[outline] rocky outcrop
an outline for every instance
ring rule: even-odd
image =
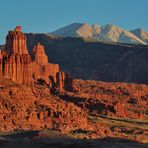
[[[6,38],[6,43],[4,51],[3,49],[4,54],[3,55],[1,50],[0,55],[0,74],[1,72],[0,78],[2,78],[2,76],[15,82],[21,83],[23,84],[30,85],[39,80],[46,81],[44,82],[48,84],[52,87],[57,87],[61,90],[65,88],[72,88],[72,86],[68,86],[68,85],[72,85],[72,81],[69,77],[68,75],[61,71],[60,70],[59,65],[57,64],[48,63],[48,58],[45,52],[44,46],[39,43],[33,47],[33,56],[31,57],[28,51],[26,41],[26,37],[24,33],[22,31],[20,26],[17,26],[13,31],[9,31],[9,32]],[[70,84],[68,81],[69,78]]]
[[[14,83],[14,82],[3,79],[4,80],[0,80],[0,88],[1,86],[0,93],[0,130],[1,132],[5,132],[14,131],[15,129],[20,130],[33,130],[52,129],[59,130],[62,132],[68,132],[72,130],[80,129],[81,128],[85,128],[87,125],[87,118],[86,114],[82,109],[75,105],[71,103],[66,103],[57,96],[54,96],[50,94],[50,89],[46,86],[42,86],[37,84],[29,86]]]
[[[43,79],[44,80],[52,87],[57,87],[61,89],[59,90],[66,89],[72,89],[72,80],[69,76],[69,75],[61,71],[58,64],[54,64],[48,63],[48,58],[45,52],[44,46],[42,46],[39,42],[38,44],[34,46],[33,51],[33,76],[35,80]]]
[[[33,69],[33,77],[35,81],[40,80],[38,79],[42,79],[46,81],[46,83],[50,84],[50,86],[55,87],[56,85],[56,80],[57,80],[56,76],[57,74],[60,70],[59,66],[58,64],[54,64],[48,63],[48,58],[45,53],[44,46],[40,45],[40,43],[38,43],[38,44],[34,46],[33,51],[33,64],[32,62],[33,66],[32,65]]]
[[[46,54],[45,53],[44,45],[43,47],[39,42],[38,44],[34,46],[33,52],[34,54],[34,58],[35,62],[39,64],[44,65],[48,64],[48,58]]]
[[[92,114],[94,114],[98,116],[102,115],[110,117],[116,117],[124,119],[130,118],[128,119],[147,119],[148,117],[147,111],[148,107],[147,97],[148,91],[148,86],[143,84],[121,83],[114,83],[102,82],[90,80],[74,80],[74,90],[77,90],[79,93],[79,97],[76,95],[72,95],[70,100],[69,101],[76,103],[78,106],[80,105],[86,108]],[[75,101],[78,100],[77,102]]]
[[[29,86],[18,84],[6,79],[2,79],[0,82],[0,129],[1,133],[21,131],[32,131],[44,130],[45,128],[48,133],[48,129],[52,129],[52,131],[57,131],[76,137],[88,139],[96,139],[106,137],[117,137],[132,139],[140,141],[146,140],[148,131],[147,126],[148,112],[148,100],[147,102],[148,87],[147,85],[143,85],[123,83],[108,83],[96,81],[88,80],[74,80],[73,83],[75,91],[65,91],[59,95],[52,95],[51,90],[47,85],[42,86],[37,84]]]

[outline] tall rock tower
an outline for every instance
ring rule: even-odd
[[[7,52],[7,56],[4,60],[4,68],[3,72],[6,78],[13,80],[13,81],[25,84],[31,84],[32,82],[32,66],[31,57],[28,53],[26,42],[26,38],[24,34],[21,30],[21,28],[22,27],[18,26],[13,30],[15,31],[9,31],[8,36],[7,34],[6,40],[5,51]]]
[[[9,32],[6,38],[6,42],[5,49],[7,50],[8,54],[15,54],[19,53],[20,54],[28,54],[28,52],[26,42],[26,37],[22,31],[21,26],[15,26],[17,27],[13,30],[15,31],[9,31]]]
[[[46,54],[45,55],[45,51],[44,46],[39,43],[38,44],[34,46],[33,50],[34,58],[35,62],[39,64],[44,65],[48,64],[48,58]]]
[[[48,58],[45,52],[44,46],[39,43],[38,44],[34,46],[33,51],[33,72],[34,78],[35,80],[42,79],[43,79],[47,82],[45,83],[49,83],[51,87],[58,87],[60,86],[56,84],[58,84],[60,80],[57,77],[57,76],[60,71],[59,65],[57,64],[48,63]]]

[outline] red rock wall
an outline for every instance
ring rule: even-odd
[[[15,54],[17,55],[12,55],[6,59],[4,67],[4,76],[7,78],[12,80],[13,81],[24,84],[32,84],[33,80],[32,82],[32,64],[30,55],[25,55]]]

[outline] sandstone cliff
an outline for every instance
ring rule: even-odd
[[[52,87],[57,87],[61,90],[65,88],[71,89],[72,87],[72,79],[65,73],[61,71],[58,64],[56,64],[48,63],[48,58],[45,52],[44,46],[42,46],[39,42],[38,44],[34,46],[33,51],[32,58],[30,55],[28,51],[26,41],[26,37],[24,33],[22,31],[21,26],[17,26],[13,31],[9,31],[7,36],[6,39],[6,44],[4,50],[0,51],[0,78],[4,77],[13,81],[16,82],[28,85],[30,85],[39,80],[41,80],[48,84]],[[69,81],[71,82],[69,84],[68,80]]]

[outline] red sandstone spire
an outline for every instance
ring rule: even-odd
[[[9,32],[6,38],[6,44],[5,49],[7,50],[8,54],[28,54],[28,52],[26,42],[26,38],[24,34],[21,30],[21,26],[16,26],[17,27],[13,30],[15,31],[9,31]]]
[[[34,46],[33,50],[35,61],[36,62],[39,64],[44,65],[48,64],[48,58],[45,52],[44,46],[39,43],[38,44]]]
[[[21,32],[22,28],[21,26],[16,26],[15,30],[13,31]]]

